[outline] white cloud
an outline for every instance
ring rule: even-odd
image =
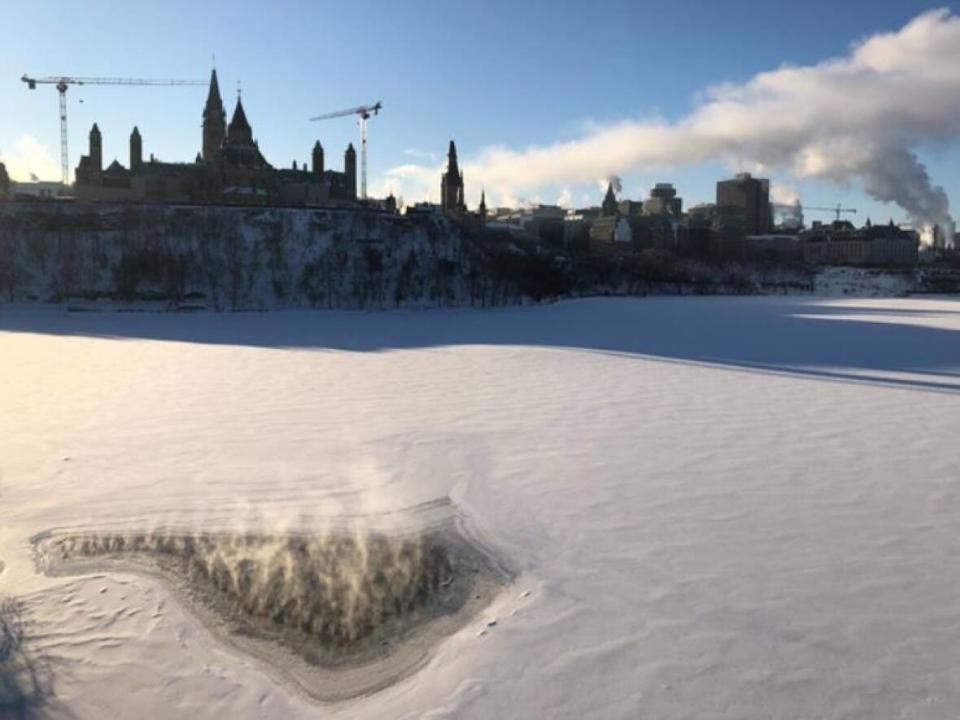
[[[0,162],[3,162],[12,180],[24,182],[29,181],[31,174],[36,176],[43,180],[55,181],[60,179],[60,166],[48,147],[44,145],[31,135],[25,134],[18,139],[10,146],[4,149],[0,149]]]
[[[420,160],[426,161],[432,163],[436,163],[438,159],[437,154],[434,152],[426,151],[414,148],[408,148],[403,151],[405,155]]]
[[[726,84],[703,90],[697,109],[677,121],[640,119],[591,128],[578,139],[518,150],[500,146],[485,148],[464,166],[469,185],[482,186],[504,197],[522,196],[537,188],[585,183],[633,171],[721,161],[770,173],[776,172],[839,183],[859,182],[876,200],[898,203],[915,221],[946,223],[949,205],[943,189],[934,186],[914,151],[919,145],[955,141],[960,135],[960,18],[941,8],[918,16],[899,31],[875,35],[853,45],[846,56],[807,66],[786,66],[759,74],[742,84]],[[432,185],[439,184],[439,167],[406,166],[390,171]]]
[[[371,184],[371,194],[375,196],[381,195],[385,196],[389,193],[382,191],[388,188],[393,189],[394,193],[403,196],[408,203],[424,200],[431,202],[439,202],[440,186],[440,180],[443,169],[442,165],[427,166],[414,164],[409,164],[389,168],[379,180]]]
[[[557,198],[555,204],[565,208],[571,208],[573,204],[573,199],[572,194],[569,188],[563,188],[563,189]]]

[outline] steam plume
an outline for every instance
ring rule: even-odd
[[[949,226],[948,200],[942,188],[935,185],[915,152],[918,147],[949,143],[960,138],[960,18],[944,8],[921,14],[898,31],[871,36],[853,45],[847,55],[809,66],[788,66],[758,74],[743,84],[728,84],[706,89],[696,110],[676,121],[626,121],[597,129],[577,140],[519,150],[497,147],[485,149],[466,165],[466,174],[478,185],[506,196],[545,186],[588,182],[633,171],[712,161],[739,161],[761,172],[776,172],[842,184],[857,182],[878,201],[897,203],[916,223]],[[389,175],[430,188],[437,184],[438,169],[409,165],[391,170]]]

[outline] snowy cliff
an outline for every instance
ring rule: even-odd
[[[455,222],[439,214],[395,215],[364,209],[255,208],[63,203],[0,203],[0,301],[66,302],[73,306],[116,303],[159,309],[265,310],[287,308],[319,308],[330,309],[467,306],[495,306],[576,296],[613,295],[738,294],[903,295],[915,292],[955,292],[960,290],[960,269],[880,270],[845,268],[816,269],[796,265],[716,263],[677,258],[664,251],[571,254],[559,247]]]
[[[350,210],[168,206],[32,205],[0,205],[0,292],[5,300],[67,301],[80,300],[155,301],[181,308],[203,307],[220,310],[269,309],[288,307],[337,308],[466,305],[495,305],[519,301],[519,289],[509,282],[498,282],[482,266],[489,260],[479,249],[466,242],[457,227],[441,216],[400,217],[379,212]]]

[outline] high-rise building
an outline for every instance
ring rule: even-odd
[[[672,183],[657,183],[654,188],[650,191],[650,197],[644,201],[643,206],[644,214],[653,215],[670,215],[678,218],[682,213],[682,199],[677,196],[677,192]]]
[[[752,177],[749,173],[740,173],[732,180],[718,181],[717,186],[717,208],[721,218],[728,214],[742,216],[744,232],[749,235],[768,233],[773,229],[772,207],[769,198],[769,180]]]

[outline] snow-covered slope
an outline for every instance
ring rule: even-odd
[[[161,309],[263,310],[296,307],[337,308],[466,305],[493,305],[515,300],[516,288],[490,282],[487,274],[478,271],[456,225],[440,215],[398,216],[372,210],[76,204],[26,204],[0,205],[0,289],[3,299],[105,304],[106,299],[126,302],[155,300]]]
[[[0,204],[0,302],[58,302],[72,307],[171,310],[368,309],[511,305],[566,297],[667,295],[812,294],[831,296],[900,296],[915,292],[953,292],[960,288],[960,272],[950,267],[913,269],[816,268],[795,265],[720,263],[675,257],[668,252],[648,250],[623,256],[612,251],[570,256],[556,246],[495,232],[483,233],[475,226],[430,213],[400,216],[359,208],[279,208],[30,203]]]
[[[955,441],[960,393],[960,303],[946,299],[649,298],[571,301],[548,306],[476,311],[136,315],[8,306],[0,311],[0,593],[8,597],[0,621],[23,629],[16,651],[0,657],[0,672],[21,694],[21,710],[61,709],[82,717],[634,718],[951,718],[960,713],[960,562],[960,451]],[[517,577],[477,619],[436,647],[426,667],[375,695],[335,705],[315,705],[254,661],[221,645],[157,578],[119,573],[66,579],[35,573],[29,539],[43,530],[170,527],[298,528],[349,514],[383,514],[449,495],[481,538],[509,559]]]

